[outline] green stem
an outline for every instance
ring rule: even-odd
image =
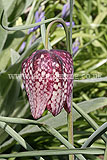
[[[61,23],[63,25],[66,35],[67,51],[68,49],[69,51],[69,40],[68,31],[68,27],[67,27],[65,22],[63,21],[65,20],[59,19],[53,21],[48,25],[46,33],[45,45],[45,49],[48,49],[48,42],[49,32],[51,28],[54,23]]]
[[[67,118],[68,116],[68,140],[73,146],[73,122],[72,109],[72,103],[71,105],[71,111],[68,115]],[[70,34],[68,35],[70,35],[69,39],[70,43],[70,53],[72,54],[73,53],[72,48],[72,20],[73,6],[73,0],[70,0]],[[74,160],[74,156],[73,155],[69,155],[69,160]],[[73,94],[73,91],[72,92]]]
[[[106,140],[106,145],[104,157],[104,160],[107,160],[107,142]]]

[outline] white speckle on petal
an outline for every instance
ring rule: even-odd
[[[55,68],[54,70],[53,68],[53,72],[56,72]]]
[[[56,78],[55,82],[59,82],[59,80],[60,79]]]
[[[59,73],[57,72],[55,73],[56,77],[59,77]]]
[[[54,88],[57,90],[58,89],[58,85],[54,84]]]
[[[61,83],[58,83],[58,87],[61,87]]]
[[[43,85],[40,85],[40,89],[43,89]]]
[[[44,55],[42,53],[41,58],[44,58]]]
[[[53,95],[56,96],[57,94],[57,92],[55,91],[53,91]]]
[[[30,69],[30,75],[32,75],[32,71]]]
[[[67,88],[67,82],[64,87],[65,88]]]
[[[53,62],[52,65],[53,67],[55,64],[55,62]]]
[[[43,76],[41,77],[44,77],[46,73],[45,71],[42,71],[41,75]]]
[[[51,104],[52,109],[52,113],[54,110],[54,103]]]
[[[56,98],[56,96],[53,95],[51,99],[53,102]]]
[[[46,75],[46,78],[49,78],[50,74],[48,72]]]
[[[66,72],[65,74],[64,72],[64,78],[68,77],[67,76]]]
[[[31,69],[32,67],[32,62],[30,65]]]
[[[56,67],[59,67],[59,64],[57,62]]]
[[[38,71],[41,72],[41,70],[42,69],[38,68]]]

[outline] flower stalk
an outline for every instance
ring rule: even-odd
[[[51,28],[54,23],[59,23],[63,25],[65,31],[66,37],[67,51],[71,50],[70,49],[69,37],[68,30],[68,26],[67,28],[66,24],[63,19],[59,19],[52,21],[48,26],[47,28],[45,42],[45,49],[48,49],[48,42],[49,32]]]
[[[72,114],[73,116],[72,111],[72,101],[71,104],[71,112],[67,114],[69,115],[66,117],[68,117],[67,121],[68,119],[68,140],[73,146],[73,118]],[[73,0],[70,0],[70,34],[68,35],[70,35],[69,39],[70,45],[70,53],[73,54],[72,47],[72,21],[73,7]],[[69,160],[74,160],[74,155],[69,155]],[[73,96],[73,90],[72,92],[72,98]]]

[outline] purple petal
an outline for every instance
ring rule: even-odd
[[[40,19],[44,18],[45,12],[42,12],[40,15]]]
[[[35,16],[35,23],[39,18],[39,13],[40,12],[36,11]]]
[[[26,42],[23,42],[20,48],[20,52],[24,52],[23,51],[26,45]]]
[[[78,51],[79,47],[77,46],[75,47],[73,47],[73,54],[74,54]]]
[[[64,6],[63,8],[61,17],[64,19],[65,18],[70,14],[70,3],[68,1]]]
[[[70,25],[70,22],[66,22],[66,24],[69,28]],[[57,27],[63,27],[62,24],[58,24]],[[76,23],[72,22],[72,26],[76,25],[74,24]]]
[[[39,15],[39,11],[36,11],[35,16],[35,23],[41,22],[42,18],[44,18],[45,12],[41,12]],[[30,33],[35,31],[41,26],[39,25],[37,26],[35,26],[35,27],[28,30],[28,34],[30,34]]]
[[[78,39],[73,43],[73,54],[74,54],[78,51],[80,43]]]

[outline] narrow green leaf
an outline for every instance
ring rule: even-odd
[[[29,151],[16,153],[8,154],[0,154],[0,158],[4,158],[15,157],[26,157],[41,156],[46,156],[59,155],[63,155],[78,154],[84,154],[93,155],[93,154],[97,155],[104,154],[104,150],[97,148],[89,148],[85,149],[72,149],[66,150],[68,149],[64,150],[60,149],[62,150],[49,150],[35,151]]]
[[[93,144],[97,139],[101,137],[101,135],[105,133],[107,130],[107,122],[105,123],[96,130],[86,141],[82,146],[82,148],[85,148],[91,146],[91,144]]]
[[[34,150],[33,149],[21,136],[8,125],[4,122],[0,122],[0,127],[3,129],[11,136],[21,145],[27,150],[30,151]],[[39,160],[40,158],[41,157],[37,157],[35,158]]]
[[[73,106],[76,111],[81,114],[81,117],[82,115],[85,119],[91,126],[94,130],[97,130],[99,127],[97,123],[86,113],[76,104],[73,102]],[[104,134],[101,136],[104,141],[105,142],[106,142],[107,136],[106,134]]]
[[[5,30],[12,31],[24,30],[32,28],[43,24],[48,23],[54,20],[61,19],[56,17],[57,18],[51,18],[40,22],[28,25],[22,25],[14,27],[8,27],[3,24],[3,21],[4,17],[3,19],[4,13],[3,11],[2,13],[0,23],[1,25]]]
[[[107,59],[104,59],[100,61],[96,64],[89,68],[86,72],[89,72],[98,68],[106,63],[107,63]]]
[[[7,37],[7,31],[5,30],[0,26],[0,53],[3,48]],[[1,16],[3,11],[4,5],[3,7],[3,2],[4,1],[0,0],[0,18]],[[3,21],[4,24],[7,25],[7,17],[6,13],[5,13]]]
[[[6,122],[9,123],[24,124],[34,124],[39,126],[42,130],[48,132],[46,133],[50,134],[54,136],[61,142],[69,149],[71,149],[75,147],[69,142],[56,130],[48,125],[44,124],[45,123],[36,122],[35,120],[31,120],[27,119],[17,118],[3,117],[0,116],[0,121]],[[76,155],[77,158],[81,160],[85,160],[85,158],[81,155]]]
[[[78,80],[74,80],[74,91],[76,91],[80,89],[88,86],[89,85],[93,85],[95,83],[103,82],[107,82],[107,77],[102,77],[100,78],[94,78],[90,79]]]

